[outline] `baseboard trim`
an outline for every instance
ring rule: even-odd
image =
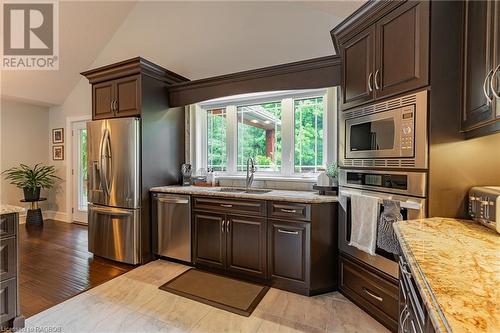
[[[50,219],[52,220],[56,220],[62,222],[71,223],[70,219],[68,219],[68,214],[64,212],[55,211],[51,210],[45,210],[47,211],[42,210],[43,219],[46,220]],[[19,217],[19,223],[21,224],[25,224],[26,222],[26,213],[22,213]]]

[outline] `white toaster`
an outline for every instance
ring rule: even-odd
[[[472,219],[500,233],[500,186],[478,186],[476,187],[472,187],[469,192],[469,214]]]

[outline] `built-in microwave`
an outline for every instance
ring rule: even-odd
[[[371,105],[341,112],[339,119],[339,165],[343,167],[390,168],[410,168],[427,169],[427,163],[427,91],[422,91],[417,93]]]

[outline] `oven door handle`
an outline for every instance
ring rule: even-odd
[[[409,200],[407,201],[403,201],[390,198],[392,197],[388,197],[386,198],[379,198],[379,203],[382,204],[384,199],[387,200],[393,200],[397,202],[399,202],[401,208],[404,208],[414,210],[420,210],[422,209],[422,205],[420,203]],[[344,190],[343,192],[341,189],[340,196],[351,197],[352,193],[348,192]]]

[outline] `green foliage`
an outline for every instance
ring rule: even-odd
[[[315,97],[313,98],[297,99],[294,103],[295,123],[294,127],[295,135],[295,163],[297,172],[310,171],[317,171],[319,167],[323,165],[323,134],[324,120],[323,97]],[[265,166],[265,170],[279,170],[281,163],[282,146],[281,127],[277,125],[275,132],[274,150],[268,157],[266,153],[266,130],[243,122],[240,118],[244,115],[238,109],[238,128],[237,157],[238,171],[246,171],[246,162],[249,157],[254,158],[258,166]],[[226,170],[227,163],[226,132],[227,123],[224,110],[207,110],[207,130],[208,166],[220,171]],[[278,119],[282,119],[281,102],[271,102],[259,105]]]
[[[323,165],[323,97],[300,99],[294,101],[295,123],[295,165],[298,172],[302,171],[301,169],[316,171],[316,167]]]
[[[16,186],[21,189],[26,188],[34,190],[38,187],[42,188],[47,189],[51,188],[54,184],[56,180],[61,180],[61,178],[55,175],[56,170],[54,166],[45,166],[41,164],[36,164],[33,168],[21,163],[19,167],[13,167],[2,172],[2,175],[6,175],[6,179],[10,181],[10,183]]]
[[[212,168],[216,171],[222,171],[226,170],[227,161],[226,146],[226,129],[227,125],[225,113],[219,114],[208,111],[207,114],[207,144],[208,152],[207,150],[208,167]]]
[[[328,164],[326,168],[326,175],[333,179],[337,179],[338,177],[338,167],[336,163],[335,162],[331,162],[333,163]]]

